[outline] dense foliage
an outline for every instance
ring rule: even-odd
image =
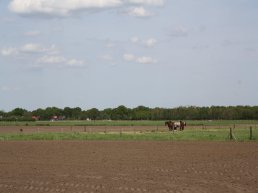
[[[172,120],[170,119],[177,120],[242,120],[258,120],[258,106],[227,106],[229,107],[222,106],[200,107],[191,106],[187,107],[167,108],[150,108],[142,106],[137,107],[132,109],[121,105],[116,108],[108,108],[103,110],[99,110],[94,108],[87,110],[83,110],[78,107],[74,108],[66,107],[63,109],[55,107],[48,107],[44,109],[39,108],[39,109],[33,111],[29,111],[25,109],[20,108],[16,108],[9,112],[0,111],[0,120],[5,121],[23,121],[44,120],[49,120],[53,119],[60,120],[66,119],[67,120],[84,120],[88,119],[95,120]]]

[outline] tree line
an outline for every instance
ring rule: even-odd
[[[53,119],[58,120],[114,120],[258,120],[258,106],[222,106],[200,107],[193,106],[172,108],[151,108],[143,106],[139,106],[135,108],[128,108],[122,105],[115,108],[108,108],[103,110],[99,110],[96,108],[92,108],[87,110],[83,110],[79,107],[72,108],[68,107],[63,108],[52,107],[48,107],[44,109],[41,108],[31,111],[21,108],[16,108],[10,111],[11,112],[0,111],[0,121],[26,121],[45,120],[49,120]]]

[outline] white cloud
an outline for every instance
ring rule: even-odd
[[[139,4],[151,5],[156,6],[163,6],[165,2],[165,0],[128,0],[130,3]]]
[[[41,55],[35,62],[35,57],[28,58],[28,59],[34,61],[31,63],[35,63],[31,66],[34,68],[42,68],[46,67],[43,65],[56,65],[56,67],[81,67],[85,66],[85,62],[83,60],[73,59],[75,58],[69,59],[63,56],[59,55],[59,51],[55,45],[52,45],[48,47],[43,46],[39,44],[29,43],[19,47],[15,48],[11,47],[9,48],[5,48],[1,50],[1,54],[5,56],[12,56],[26,54],[26,55],[37,54],[36,56],[40,56]]]
[[[148,39],[145,43],[146,46],[151,47],[152,47],[157,44],[157,40],[153,38],[149,38],[151,39]]]
[[[133,7],[135,8],[130,8],[127,13],[128,15],[136,17],[150,17],[152,14],[148,11],[144,9],[146,8],[140,7]]]
[[[114,7],[118,6],[122,4],[122,0],[13,0],[9,5],[9,9],[14,12],[20,14],[39,14],[51,16],[68,16],[74,12],[77,11],[86,9],[98,9]]]
[[[85,62],[83,60],[73,59],[68,59],[63,56],[57,55],[47,55],[42,57],[37,60],[37,65],[34,67],[42,67],[44,66],[38,64],[48,65],[46,64],[55,65],[57,67],[61,68],[64,67],[83,67],[85,66]]]
[[[146,56],[136,57],[135,55],[131,54],[124,54],[123,56],[124,60],[128,61],[129,62],[134,62],[144,64],[148,64],[155,63],[158,61],[156,60],[151,57]]]
[[[17,48],[13,48],[12,47],[8,48],[4,48],[1,50],[1,54],[5,56],[17,55],[18,53],[18,52]]]
[[[143,56],[144,57],[140,57],[136,59],[136,62],[143,64],[149,64],[158,62],[151,57]]]
[[[14,47],[4,48],[1,50],[1,54],[5,56],[10,56],[22,54],[22,53],[27,54],[36,54],[43,53],[54,54],[58,53],[58,50],[55,45],[51,45],[50,47],[46,47],[42,45],[33,43],[29,43],[19,47]]]
[[[20,51],[28,53],[51,53],[53,54],[58,52],[58,51],[55,45],[51,45],[50,47],[45,47],[39,44],[29,43],[30,44],[25,44],[25,45],[21,47]]]
[[[61,63],[66,62],[66,59],[62,56],[51,56],[45,55],[47,56],[44,56],[38,59],[38,63],[53,64],[57,64]]]
[[[139,44],[147,47],[151,47],[155,46],[158,42],[157,39],[153,38],[150,38],[146,40],[142,40],[139,38],[135,36],[131,38],[130,41],[135,44]]]
[[[66,61],[66,65],[72,67],[83,67],[85,63],[83,60],[71,59]]]
[[[130,6],[134,5],[138,5],[145,6],[143,5],[154,6],[163,6],[166,0],[12,0],[9,5],[9,8],[11,11],[21,15],[29,15],[57,17],[65,17],[70,16],[77,12],[86,11],[97,10],[101,10],[109,8],[117,8]],[[129,13],[134,16],[141,17],[145,17],[151,14],[142,7],[140,7],[130,9]]]
[[[30,44],[25,44],[25,45],[21,47],[20,51],[24,52],[35,53],[44,52],[45,49],[40,45],[38,44],[28,43]]]

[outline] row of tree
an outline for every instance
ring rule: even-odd
[[[79,107],[74,108],[66,107],[63,109],[55,107],[48,107],[44,109],[40,108],[32,111],[20,108],[16,108],[9,112],[0,111],[0,120],[5,121],[23,121],[44,120],[49,120],[55,118],[56,120],[60,119],[71,120],[84,120],[88,119],[95,120],[172,120],[170,119],[179,120],[254,120],[258,120],[258,106],[221,106],[201,107],[191,106],[187,107],[167,108],[150,108],[143,106],[139,106],[135,108],[128,108],[122,105],[115,108],[108,108],[103,110],[99,110],[94,108],[87,110],[83,110]]]

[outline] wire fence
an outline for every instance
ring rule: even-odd
[[[74,133],[97,134],[120,134],[118,135],[127,134],[131,135],[135,134],[147,134],[149,133],[156,134],[154,133],[167,135],[171,134],[188,136],[194,139],[198,139],[203,136],[203,138],[230,140],[234,141],[258,140],[258,129],[257,125],[243,125],[221,126],[208,126],[204,125],[194,126],[187,126],[183,132],[178,130],[174,132],[169,131],[165,125],[163,126],[0,126],[0,135],[9,134],[20,134],[43,133]]]

